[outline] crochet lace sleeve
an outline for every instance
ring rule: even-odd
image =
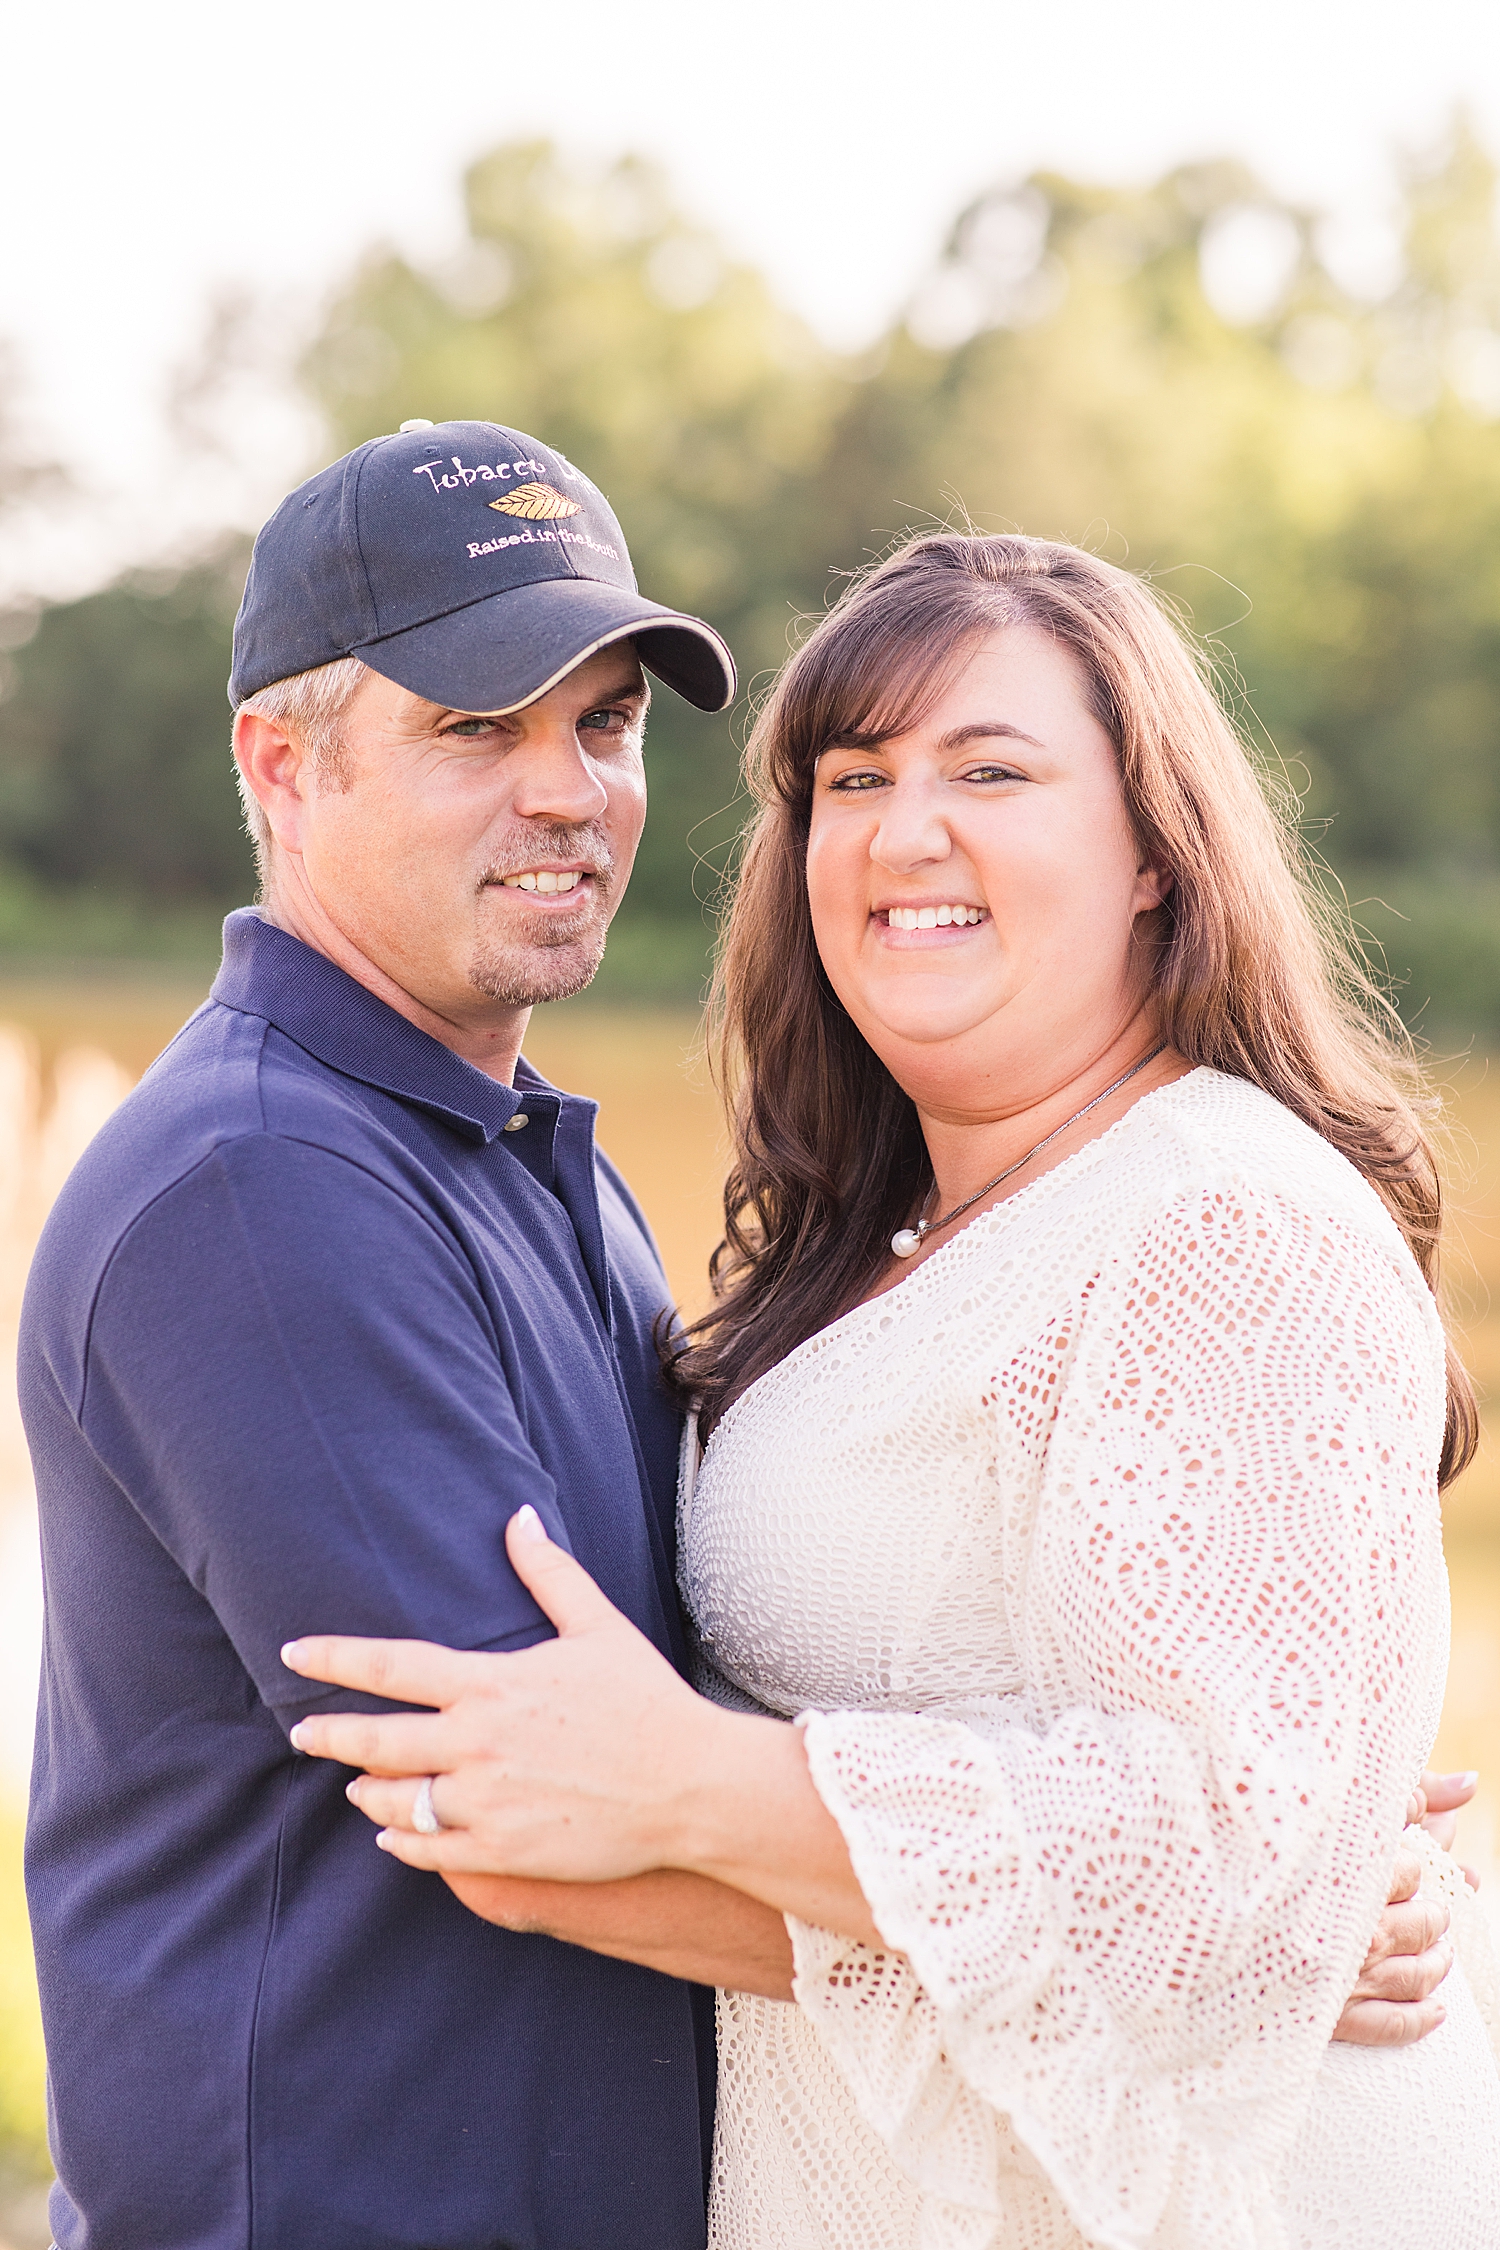
[[[1260,2245],[1280,2239],[1264,2181],[1291,2138],[1381,1907],[1408,1794],[1435,1732],[1448,1634],[1434,1480],[1443,1411],[1441,1333],[1421,1277],[1378,1212],[1337,1221],[1233,1179],[1160,1210],[1049,1342],[1059,1382],[1012,1619],[1026,1691],[991,1710],[813,1714],[803,1719],[813,1779],[843,1831],[887,1954],[793,1922],[798,1997],[895,2160],[934,2198],[935,2243],[988,2240],[1000,2114],[1041,2163],[1087,2238],[1106,2247]],[[996,1373],[988,1405],[999,1418],[1036,1415],[1036,1368],[1020,1362]]]

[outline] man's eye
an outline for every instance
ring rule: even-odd
[[[578,721],[579,731],[606,731],[618,721],[622,727],[628,723],[628,714],[620,708],[605,708],[585,713]]]
[[[495,721],[483,718],[470,718],[455,723],[442,730],[447,735],[467,739],[473,739],[492,730]]]

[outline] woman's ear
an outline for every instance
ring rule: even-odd
[[[1169,870],[1148,863],[1138,868],[1132,910],[1133,916],[1154,911],[1166,903],[1174,889],[1174,878]]]

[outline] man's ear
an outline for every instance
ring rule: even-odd
[[[296,853],[303,847],[306,800],[304,778],[309,764],[302,743],[281,724],[262,715],[242,710],[235,717],[233,731],[234,757],[247,787],[261,806],[277,844]]]

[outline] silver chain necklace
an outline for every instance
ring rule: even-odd
[[[927,1235],[944,1227],[1022,1168],[1054,1140],[1116,1092],[1167,1049],[1165,1042],[1134,1065],[1040,1141],[1024,1155],[942,1217],[934,1220],[920,1219],[915,1227],[898,1229],[892,1236],[889,1248],[897,1258],[907,1259],[918,1251]]]

